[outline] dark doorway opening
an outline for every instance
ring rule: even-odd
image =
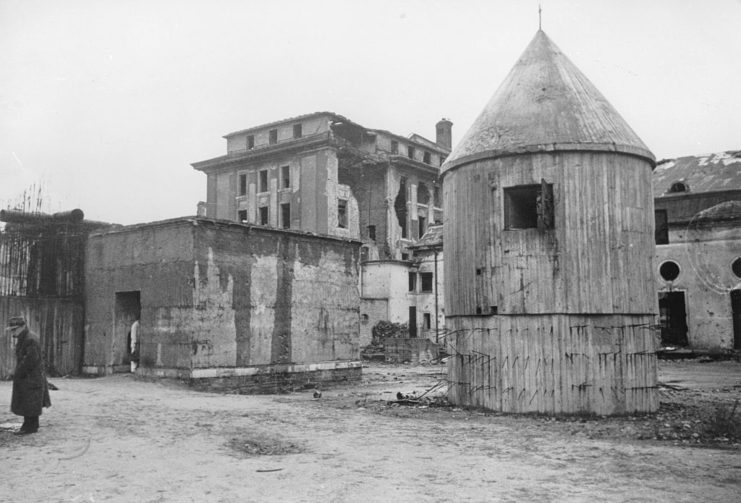
[[[113,372],[131,372],[131,366],[130,365],[132,352],[131,347],[131,328],[134,322],[140,319],[141,310],[140,297],[140,291],[129,291],[125,292],[116,292],[115,315],[114,325],[115,329],[112,352],[113,354]],[[141,337],[141,330],[139,330],[139,337]]]
[[[730,293],[733,323],[734,345],[734,349],[741,350],[741,290],[732,290]]]
[[[673,292],[659,292],[659,312],[661,331],[661,342],[663,346],[685,346],[688,344],[687,335],[688,330],[686,316],[685,292],[675,291]]]
[[[416,306],[410,306],[409,309],[409,324],[408,322],[409,336],[411,338],[417,338],[417,329],[416,310]]]

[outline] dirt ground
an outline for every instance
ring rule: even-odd
[[[444,365],[421,366],[369,364],[360,383],[326,389],[315,399],[313,389],[281,395],[247,396],[198,393],[174,381],[145,381],[126,374],[102,378],[50,378],[59,389],[52,392],[53,406],[41,417],[41,430],[36,435],[16,436],[11,433],[20,426],[19,418],[9,412],[11,382],[0,382],[0,502],[289,502],[526,501],[647,501],[740,501],[741,489],[741,432],[732,428],[741,422],[741,410],[736,410],[736,422],[724,421],[741,393],[741,362],[661,361],[661,411],[649,416],[579,419],[505,415],[451,407],[444,402]],[[397,403],[397,393],[402,393],[404,406]]]

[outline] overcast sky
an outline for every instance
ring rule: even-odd
[[[443,117],[452,119],[454,145],[472,123],[538,30],[538,3],[543,5],[543,30],[592,81],[660,159],[741,148],[741,0],[449,0],[345,1],[49,0],[0,0],[0,206],[5,207],[32,183],[43,187],[48,212],[80,207],[89,219],[129,224],[195,214],[197,201],[205,199],[205,175],[192,169],[191,163],[226,154],[226,133],[314,111],[332,111],[370,128],[386,129],[403,136],[415,132],[434,140],[434,124]]]

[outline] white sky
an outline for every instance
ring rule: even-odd
[[[43,186],[49,212],[81,207],[89,219],[129,224],[195,214],[197,201],[205,199],[205,175],[192,169],[190,163],[226,154],[224,134],[275,120],[317,111],[333,111],[370,128],[386,129],[403,136],[415,132],[434,140],[434,125],[442,116],[452,119],[454,145],[472,123],[535,34],[538,26],[538,0],[323,0],[198,1],[194,0],[0,0],[0,206],[5,207],[33,182]],[[542,0],[544,31],[593,82],[659,158],[741,149],[741,0]]]

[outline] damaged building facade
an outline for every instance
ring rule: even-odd
[[[411,247],[424,235],[430,225],[442,221],[441,191],[438,181],[439,168],[450,151],[453,124],[445,118],[436,124],[436,141],[431,141],[418,134],[403,137],[384,130],[366,128],[340,115],[329,112],[317,112],[254,127],[228,134],[226,155],[192,164],[207,175],[207,199],[202,205],[201,214],[205,217],[283,229],[293,229],[324,235],[361,240],[361,346],[370,343],[372,326],[382,320],[408,324],[411,333],[428,332],[427,319],[434,314],[429,309],[419,310],[416,304],[417,296],[406,288],[410,272],[418,272],[411,260]]]
[[[98,375],[129,370],[130,353],[128,339],[133,321],[140,320],[138,375],[187,379],[193,387],[245,393],[278,391],[287,388],[360,377],[358,337],[359,299],[357,288],[360,243],[356,240],[194,217],[124,227],[90,235],[85,268],[86,306],[85,373]]]
[[[698,156],[689,156],[661,161],[657,166],[653,176],[655,201],[657,254],[656,258],[658,297],[662,344],[666,347],[724,351],[741,349],[741,152],[731,151]]]
[[[656,311],[654,268],[654,211],[650,180],[655,157],[595,87],[540,29],[474,124],[453,151],[443,167],[445,272],[445,314],[450,347],[454,353],[448,363],[449,397],[453,403],[508,412],[528,412],[558,414],[613,414],[654,411],[658,408],[656,342],[653,328]]]

